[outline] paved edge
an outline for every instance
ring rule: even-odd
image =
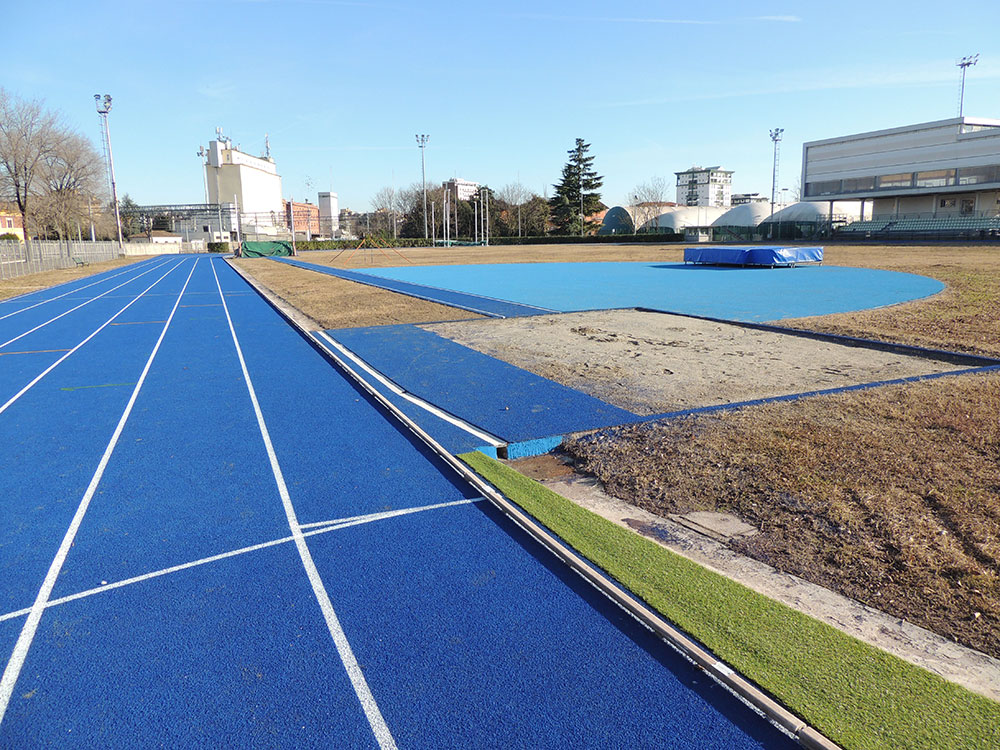
[[[276,301],[251,278],[229,263],[239,274],[332,364],[360,387],[406,428],[421,440],[451,468],[480,492],[525,532],[622,609],[637,619],[780,727],[787,731],[804,747],[814,750],[841,750],[839,746],[769,696],[757,686],[717,658],[655,612],[644,606],[613,584],[591,564],[568,547],[473,470],[442,447],[427,433],[363,380],[356,376],[338,357],[321,345],[315,335],[298,323],[295,316],[286,313],[287,305]]]

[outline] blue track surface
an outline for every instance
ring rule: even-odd
[[[406,390],[508,442],[519,441],[641,421],[641,417],[590,396],[471,349],[413,325],[396,325],[328,331],[331,336]]]
[[[287,258],[274,258],[282,262],[334,276],[340,278],[370,285],[493,317],[517,317],[544,314],[553,312],[552,308],[521,304],[480,294],[471,294],[449,289],[405,282],[366,273],[332,268],[328,266],[309,263]]]
[[[71,314],[77,330],[50,328],[61,342],[76,344],[101,327],[94,337],[0,411],[3,513],[0,518],[0,660],[11,693],[0,726],[0,747],[478,747],[661,747],[774,748],[795,745],[587,587],[496,513],[349,383],[219,258],[172,258],[116,307],[93,303]],[[47,361],[14,354],[0,357],[0,382],[11,395],[10,372],[20,382]],[[231,333],[228,309],[274,450],[270,458]],[[48,570],[58,571],[51,593],[42,585]],[[133,406],[115,443],[115,428],[130,402]],[[358,681],[372,698],[366,714]],[[26,659],[12,653],[20,634]],[[163,336],[144,381],[143,369]],[[55,552],[69,538],[64,561]],[[36,600],[40,620],[27,616]],[[320,590],[333,607],[325,615]],[[385,723],[372,720],[371,704]]]
[[[443,288],[564,311],[642,307],[659,310],[742,321],[761,321],[826,314],[885,306],[934,294],[945,288],[940,281],[917,275],[869,269],[828,266],[769,269],[723,268],[678,264],[608,262],[604,263],[571,263],[423,266],[366,269],[364,273],[400,282]]]

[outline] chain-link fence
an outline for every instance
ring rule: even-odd
[[[129,243],[123,246],[124,253],[119,252],[118,242],[32,241],[30,245],[14,241],[0,241],[0,280],[16,278],[37,272],[69,268],[81,265],[116,259],[124,255],[128,256],[174,254],[188,251],[179,243]]]

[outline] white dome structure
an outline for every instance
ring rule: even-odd
[[[762,221],[759,228],[766,238],[791,240],[811,238],[826,233],[833,227],[849,222],[859,217],[860,204],[856,202],[834,202],[832,215],[829,202],[820,202],[804,201],[789,205]]]
[[[790,205],[780,210],[776,210],[773,216],[763,220],[761,223],[773,222],[790,223],[828,223],[831,215],[829,203],[825,202],[802,201]],[[857,217],[859,213],[859,203],[851,201],[833,203],[833,216]]]
[[[738,205],[731,208],[712,223],[712,227],[757,227],[761,222],[769,217],[771,212],[770,202],[752,202]]]
[[[631,212],[627,207],[615,206],[608,210],[603,218],[601,226],[598,230],[598,235],[630,234],[634,234],[636,230],[633,216]]]
[[[695,206],[676,206],[668,209],[655,218],[643,225],[642,230],[656,232],[682,234],[687,227],[708,227],[728,209],[721,207]]]

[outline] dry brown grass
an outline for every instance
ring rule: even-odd
[[[94,263],[81,267],[41,272],[7,280],[0,281],[0,299],[5,299],[29,293],[118,267],[132,264],[149,258],[151,256],[129,256],[113,260]]]
[[[736,545],[754,557],[991,654],[1000,657],[1000,399],[1000,373],[946,378],[931,382],[761,406],[757,408],[615,429],[576,440],[566,446],[582,470],[600,477],[610,493],[660,515],[698,510],[718,510],[736,513],[763,532]]]
[[[815,330],[1000,357],[1000,247],[845,247],[831,246],[825,252],[825,262],[831,265],[874,267],[931,276],[947,284],[945,292],[928,299],[869,311],[781,321],[785,325]]]
[[[328,329],[478,318],[477,314],[387,291],[263,258],[257,259],[242,259],[232,261],[239,269],[252,276],[263,286],[311,319],[322,329]]]

